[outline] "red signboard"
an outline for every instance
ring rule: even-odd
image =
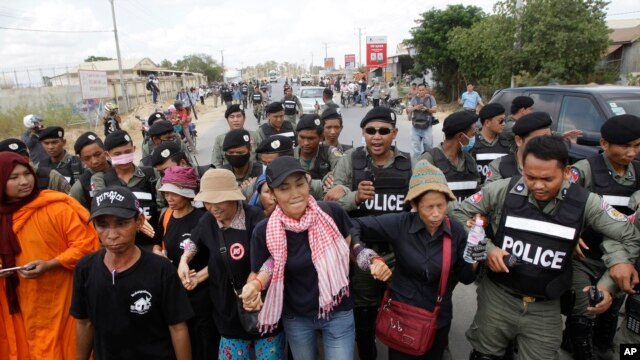
[[[366,51],[366,64],[368,68],[385,68],[387,64],[387,49],[386,36],[367,36]]]
[[[333,58],[324,58],[324,67],[327,69],[334,69],[335,67],[335,59]]]
[[[346,54],[345,57],[345,69],[350,70],[355,70],[356,60],[355,54]]]

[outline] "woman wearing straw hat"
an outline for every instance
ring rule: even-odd
[[[197,185],[198,176],[195,169],[191,167],[173,166],[164,170],[160,191],[162,192],[169,206],[162,217],[156,233],[162,237],[162,247],[154,244],[154,252],[162,254],[162,248],[165,249],[167,258],[177,267],[184,252],[192,244],[191,239],[193,230],[206,210],[193,207],[192,203]],[[209,296],[208,272],[207,265],[209,257],[209,250],[205,247],[201,247],[196,253],[190,263],[191,267],[190,273],[192,281],[185,285],[195,316],[187,321],[190,336],[193,359],[204,360],[217,360],[219,337],[213,321],[212,306]]]
[[[445,221],[449,202],[456,200],[440,170],[423,159],[416,164],[410,181],[409,190],[405,201],[409,202],[414,211],[356,218],[352,219],[354,226],[351,231],[352,239],[355,248],[361,247],[361,238],[374,239],[391,244],[396,254],[395,270],[389,286],[389,299],[424,309],[432,312],[435,306],[443,262],[443,239],[446,233],[451,239],[451,255],[449,279],[455,278],[466,285],[474,281],[476,264],[469,264],[462,259],[466,243],[466,234],[462,225],[455,220]],[[448,337],[452,316],[452,305],[451,296],[455,282],[449,281],[445,291],[438,318],[435,339],[431,348],[421,356],[412,356],[390,348],[389,359],[441,359],[448,342]]]
[[[188,288],[198,278],[189,268],[189,264],[201,248],[209,249],[208,264],[209,286],[213,312],[213,318],[221,338],[219,348],[219,357],[227,359],[249,359],[251,353],[255,353],[257,360],[276,360],[284,358],[284,334],[277,330],[258,335],[248,332],[241,324],[237,297],[250,274],[250,256],[251,252],[250,239],[256,225],[265,218],[261,208],[241,204],[245,197],[240,191],[234,173],[225,169],[209,169],[202,178],[199,192],[194,199],[204,202],[207,212],[201,217],[197,226],[192,232],[191,239],[194,245],[186,247],[177,269],[184,286]]]

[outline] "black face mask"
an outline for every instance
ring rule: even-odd
[[[234,168],[240,168],[247,164],[250,158],[251,153],[246,153],[248,154],[240,155],[227,155],[225,154],[224,156],[228,163]]]

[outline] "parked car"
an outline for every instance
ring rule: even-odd
[[[299,91],[298,96],[302,104],[304,114],[312,114],[316,112],[315,104],[323,105],[322,95],[325,87],[315,86],[302,86]]]
[[[303,86],[309,86],[313,84],[314,80],[309,74],[305,74],[301,77],[300,82],[300,84]]]
[[[579,129],[583,131],[583,136],[577,139],[576,143],[571,146],[570,153],[572,162],[597,154],[600,150],[600,128],[605,120],[615,115],[626,114],[640,115],[640,87],[612,86],[568,85],[564,86],[549,86],[508,88],[497,91],[489,102],[494,103],[500,103],[509,111],[512,101],[516,96],[525,95],[534,99],[534,111],[543,111],[549,113],[553,119],[552,130],[562,133],[569,130]]]

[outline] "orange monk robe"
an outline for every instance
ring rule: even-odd
[[[99,249],[99,241],[94,228],[88,222],[89,214],[85,208],[66,194],[44,189],[37,198],[17,211],[13,215],[13,229],[19,241],[21,252],[16,258],[16,265],[21,266],[35,260],[48,260],[56,258],[62,266],[51,270],[34,279],[20,278],[17,293],[21,310],[19,314],[9,315],[4,280],[0,278],[0,358],[8,360],[75,360],[76,338],[75,319],[69,315],[73,283],[73,269],[81,257]]]

